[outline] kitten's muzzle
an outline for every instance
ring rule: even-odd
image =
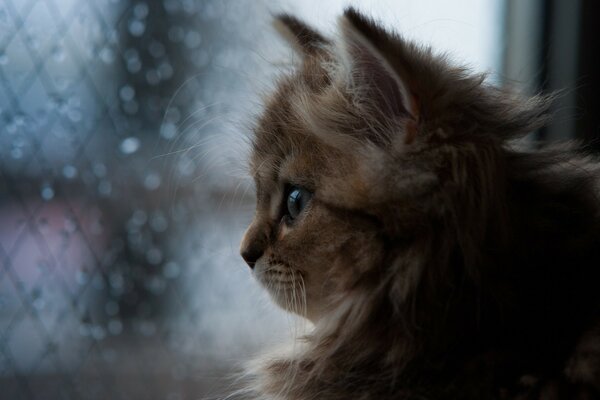
[[[255,220],[248,228],[242,240],[240,248],[240,253],[242,257],[250,267],[252,270],[256,262],[264,253],[267,246],[267,235],[265,231],[264,224],[261,224],[260,221]]]

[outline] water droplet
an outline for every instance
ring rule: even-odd
[[[124,154],[132,154],[136,152],[139,148],[141,143],[139,139],[135,137],[128,137],[122,141],[119,147],[120,151]]]
[[[99,341],[104,339],[106,336],[106,332],[104,328],[102,326],[98,325],[94,325],[91,329],[91,335],[94,339]]]
[[[62,170],[63,176],[68,179],[72,179],[76,177],[78,172],[76,168],[72,165],[65,165]]]
[[[147,4],[145,3],[139,3],[137,4],[136,4],[133,10],[133,13],[136,19],[143,19],[147,17],[149,13],[149,9]]]
[[[96,176],[96,177],[101,178],[105,176],[107,172],[106,166],[102,163],[95,163],[93,166],[93,171]]]
[[[122,289],[124,286],[125,281],[122,275],[117,273],[112,273],[109,277],[109,283],[111,287],[112,288],[118,290]]]
[[[54,189],[48,184],[44,184],[41,189],[41,196],[45,201],[49,201],[54,198],[55,194]]]
[[[193,31],[193,30],[188,32],[185,36],[184,42],[185,46],[191,49],[195,48],[199,46],[202,40],[202,39],[200,35],[197,31]]]
[[[77,227],[77,222],[74,217],[70,216],[66,218],[65,217],[64,226],[65,230],[69,233],[72,233],[76,231]]]
[[[157,70],[153,69],[149,69],[146,73],[145,78],[146,76],[146,81],[151,85],[156,85],[160,83],[160,76]]]
[[[165,47],[162,43],[157,41],[153,41],[150,45],[148,49],[148,50],[153,57],[158,58],[162,57],[165,55],[166,51],[165,52]]]
[[[136,209],[132,215],[131,220],[130,218],[131,223],[137,227],[143,226],[147,221],[147,216],[146,212],[140,209]]]
[[[164,232],[168,227],[168,222],[163,213],[159,211],[158,211],[154,213],[153,214],[150,220],[150,225],[153,230],[158,233]]]
[[[167,122],[161,127],[160,132],[160,136],[167,140],[170,140],[175,138],[177,134],[177,128],[175,124],[171,122]]]
[[[189,176],[194,172],[195,168],[195,164],[193,160],[189,157],[183,156],[181,156],[177,164],[177,172],[183,176]]]
[[[138,19],[134,19],[129,22],[128,29],[132,36],[138,37],[142,36],[145,31],[146,27],[145,23],[142,21]]]
[[[125,102],[133,100],[135,96],[135,90],[129,85],[124,85],[119,91],[120,98]]]
[[[98,185],[98,193],[103,196],[106,197],[110,196],[110,195],[112,191],[112,186],[111,182],[105,179],[103,179]]]
[[[155,276],[148,280],[146,284],[147,289],[155,295],[159,295],[163,293],[166,287],[166,283],[165,280],[160,277]]]
[[[138,72],[141,70],[142,66],[141,61],[138,59],[132,59],[127,61],[127,70],[131,73],[133,74]]]
[[[103,47],[99,52],[99,56],[102,61],[107,64],[111,64],[113,63],[115,59],[115,55],[113,50],[107,47]]]
[[[166,80],[170,79],[173,75],[173,70],[172,65],[167,62],[164,62],[159,65],[158,70],[159,75],[162,80]]]
[[[154,248],[149,249],[146,254],[146,259],[150,264],[154,265],[158,265],[162,261],[163,257],[162,251],[159,249],[154,247]]]
[[[161,183],[161,179],[159,174],[152,172],[145,177],[144,182],[144,187],[149,190],[155,190],[159,187]]]

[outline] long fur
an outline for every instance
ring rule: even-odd
[[[527,97],[487,84],[484,77],[448,63],[446,59],[381,28],[373,21],[348,8],[342,20],[340,38],[331,41],[289,16],[279,22],[293,22],[288,39],[301,32],[297,47],[308,49],[296,73],[281,80],[256,128],[251,165],[258,189],[257,215],[241,247],[261,246],[265,277],[277,267],[302,280],[282,307],[313,319],[315,327],[290,354],[275,354],[259,359],[248,372],[245,393],[247,398],[292,400],[389,399],[527,399],[598,398],[600,387],[600,204],[598,200],[599,161],[572,143],[539,150],[522,150],[514,140],[548,122],[552,96]],[[279,225],[283,181],[301,184],[315,192],[311,206],[297,226],[287,229]],[[399,82],[395,92],[389,88],[389,82]]]

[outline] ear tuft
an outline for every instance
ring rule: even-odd
[[[342,62],[346,65],[344,69],[348,74],[347,78],[350,85],[366,100],[385,117],[392,118],[403,118],[415,121],[419,119],[419,112],[414,95],[410,89],[408,80],[397,71],[388,58],[395,55],[388,55],[379,48],[381,44],[389,39],[389,35],[374,22],[361,15],[353,8],[348,8],[340,19],[340,28],[342,40]],[[413,140],[407,137],[408,142]]]
[[[292,15],[286,14],[279,14],[275,19],[273,24],[279,33],[289,42],[293,45],[296,50],[305,55],[313,55],[321,51],[329,42],[325,37],[302,21]]]

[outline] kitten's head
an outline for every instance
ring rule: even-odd
[[[279,28],[297,49],[302,61],[295,73],[281,80],[255,130],[250,166],[257,187],[257,205],[255,217],[242,242],[241,253],[276,302],[287,309],[316,321],[351,296],[376,291],[384,292],[400,303],[411,296],[423,279],[435,275],[436,271],[422,271],[422,264],[414,260],[427,251],[452,252],[440,244],[437,249],[418,248],[423,238],[431,239],[440,228],[448,232],[466,260],[474,255],[477,241],[485,238],[488,222],[486,211],[497,198],[494,185],[501,185],[502,161],[498,154],[506,140],[534,129],[544,122],[546,101],[537,97],[524,102],[511,94],[485,84],[481,75],[471,76],[465,69],[452,66],[444,58],[386,31],[350,8],[339,21],[339,37],[331,41],[291,16],[281,16],[277,21]]]

